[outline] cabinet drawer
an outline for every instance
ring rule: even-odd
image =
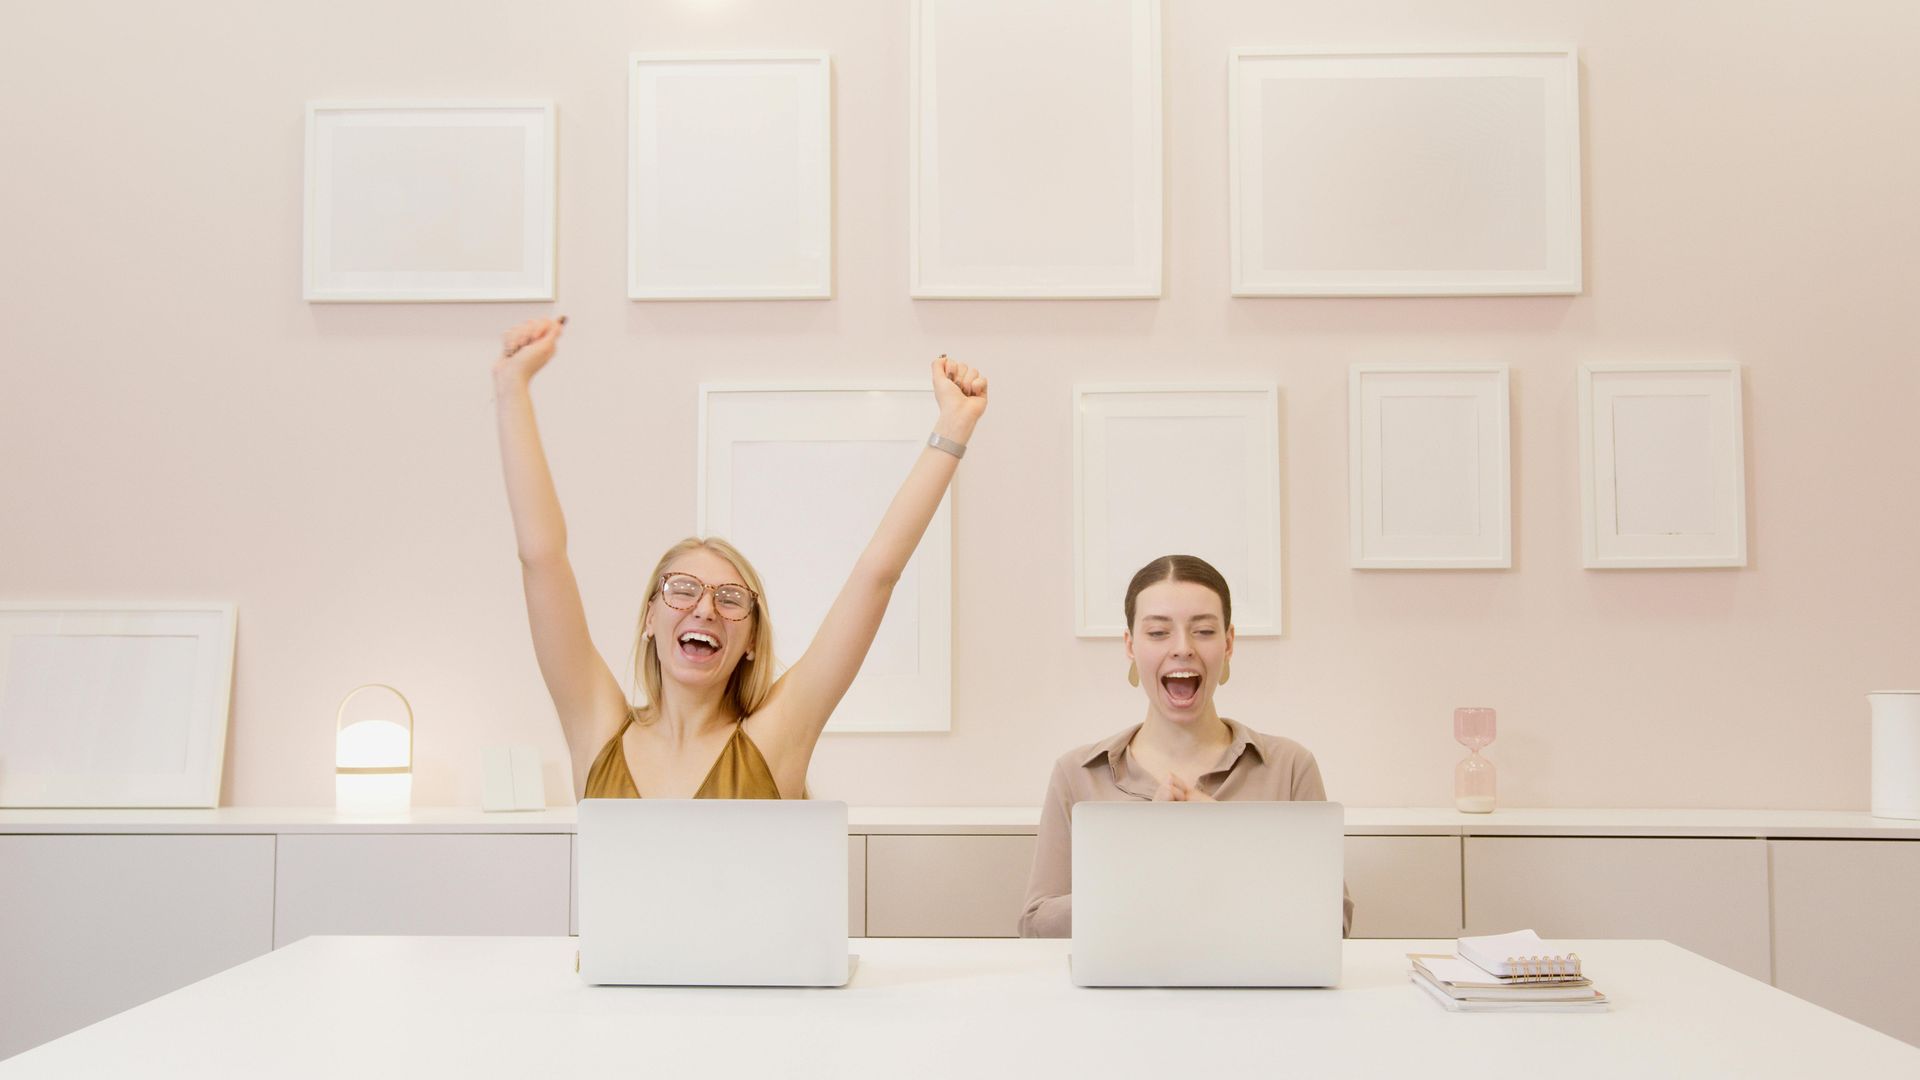
[[[1015,937],[1036,842],[1033,835],[874,835],[867,837],[866,934],[873,937]]]
[[[1754,839],[1541,837],[1470,837],[1465,840],[1465,917],[1468,934],[1489,934],[1530,927],[1546,938],[1662,938],[1766,982],[1770,979],[1771,959],[1768,878],[1766,841]]]
[[[570,927],[571,836],[559,834],[289,834],[281,837],[276,872],[274,943],[276,948],[313,934],[460,935],[566,935]]]

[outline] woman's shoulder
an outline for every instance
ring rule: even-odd
[[[1094,766],[1110,754],[1127,745],[1139,728],[1140,724],[1135,724],[1115,733],[1073,748],[1058,756],[1054,763],[1054,772],[1068,774]]]
[[[1258,750],[1263,760],[1270,764],[1300,762],[1313,763],[1314,754],[1302,743],[1286,736],[1259,731],[1230,717],[1227,721],[1237,740],[1244,739]]]

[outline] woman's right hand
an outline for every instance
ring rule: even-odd
[[[506,377],[522,382],[529,381],[554,355],[566,319],[563,315],[560,319],[535,319],[524,322],[507,331],[503,338],[501,355],[494,361],[493,370],[496,379]]]

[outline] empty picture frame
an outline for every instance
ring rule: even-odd
[[[912,0],[910,77],[910,290],[915,298],[1156,298],[1162,291],[1162,174],[1160,21],[1159,0]]]
[[[832,291],[832,162],[830,61],[824,52],[633,55],[629,84],[629,297],[639,300],[830,298]]]
[[[789,666],[805,653],[843,584],[924,446],[936,407],[930,388],[879,383],[852,385],[703,385],[701,391],[698,528],[703,535],[724,535],[753,561],[763,580],[778,660]],[[905,569],[857,678],[833,714],[828,732],[925,732],[951,729],[952,532],[950,499],[945,497]]]
[[[1509,398],[1507,364],[1443,365],[1357,364],[1350,368],[1349,398],[1351,567],[1362,569],[1443,569],[1511,567]]]
[[[1231,55],[1229,99],[1232,292],[1236,297],[1575,294],[1581,290],[1578,64],[1575,51],[1333,55],[1236,49]]]
[[[210,808],[218,805],[228,719],[235,637],[235,607],[226,604],[85,606],[0,603],[0,807],[119,807]]]
[[[547,301],[555,298],[556,174],[554,105],[541,101],[465,102],[312,102],[307,107],[303,294],[308,301]]]
[[[1744,449],[1740,366],[1729,361],[1673,364],[1585,364],[1579,375],[1584,554],[1587,568],[1740,567],[1747,564]]]
[[[1233,595],[1233,620],[1237,635],[1272,636],[1282,633],[1278,387],[1272,383],[1231,385],[1086,385],[1075,389],[1075,626],[1078,637],[1118,637],[1125,631],[1124,594],[1132,575],[1153,559],[1170,554],[1195,554],[1215,566],[1228,579]]]

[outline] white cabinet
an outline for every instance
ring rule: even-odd
[[[272,835],[47,835],[0,835],[0,1060],[270,951],[273,944],[272,907],[275,843]]]
[[[848,888],[849,936],[857,938],[866,936],[866,873],[867,837],[853,834],[849,839],[848,866]]]
[[[1018,935],[1018,922],[1036,843],[1034,835],[872,835],[867,838],[866,881],[866,935],[872,937],[1013,937]]]
[[[1345,879],[1355,907],[1351,938],[1457,938],[1462,928],[1461,839],[1457,836],[1347,836],[1345,843]]]
[[[1920,843],[1892,841],[1787,840],[1770,842],[1774,890],[1775,984],[1784,990],[1916,1045],[1920,1045],[1920,999],[1914,992],[1915,971],[1920,971],[1920,932],[1915,925],[1920,906]]]
[[[1552,837],[1466,837],[1465,842],[1465,923],[1469,935],[1533,928],[1544,938],[1662,938],[1766,982],[1770,979],[1769,891],[1766,841],[1752,839]]]
[[[281,836],[273,900],[275,948],[314,934],[474,935],[566,935],[570,926],[571,837],[560,834],[300,834]]]

